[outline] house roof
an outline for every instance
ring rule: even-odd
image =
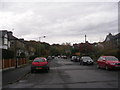
[[[0,33],[1,37],[3,38],[6,33],[8,36],[8,40],[17,40],[19,39],[13,36],[11,31],[3,30],[1,30]]]
[[[107,41],[107,37],[108,38],[112,41],[120,38],[120,33],[116,34],[117,35],[112,35],[110,32],[108,36],[107,34],[105,41]]]
[[[8,36],[9,38],[7,39],[12,40],[17,40],[19,39],[15,37],[10,33],[12,32],[8,32]]]

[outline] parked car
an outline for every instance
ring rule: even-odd
[[[99,57],[99,59],[97,61],[97,68],[102,68],[106,69],[106,70],[119,68],[120,70],[120,61],[114,56],[103,56]]]
[[[74,62],[80,61],[80,57],[78,56],[72,56],[71,61],[76,61]]]
[[[53,57],[49,56],[48,55],[47,60],[51,60],[52,58]]]
[[[82,56],[80,60],[80,64],[83,65],[93,65],[94,62],[92,58],[88,56]]]
[[[77,56],[72,56],[71,59],[72,62],[76,57]]]
[[[52,59],[56,58],[54,57],[56,56],[52,56]]]
[[[67,56],[63,55],[65,56],[62,56],[63,59],[67,59]]]
[[[31,70],[32,74],[34,71],[45,70],[47,73],[49,70],[49,64],[46,58],[42,57],[38,57],[34,59],[31,65]]]

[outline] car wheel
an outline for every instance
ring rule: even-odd
[[[49,66],[48,69],[49,70],[50,70]]]
[[[82,65],[85,65],[87,63],[82,62]]]
[[[97,68],[100,69],[100,67],[97,63]]]
[[[49,71],[47,68],[46,70],[47,74]]]
[[[106,64],[105,69],[108,70],[109,70],[109,68]]]
[[[50,69],[49,66],[46,70],[47,74],[48,73]]]
[[[79,64],[81,65],[82,64],[81,60]]]

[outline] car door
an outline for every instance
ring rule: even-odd
[[[106,64],[106,60],[105,57],[102,57],[101,63],[101,67],[104,68],[105,68]]]
[[[80,59],[80,64],[82,64],[83,58],[82,56]]]
[[[100,68],[101,66],[102,68],[102,57],[100,57],[97,61],[97,62]]]

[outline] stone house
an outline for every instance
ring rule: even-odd
[[[23,40],[25,39],[18,39],[17,37],[13,36],[13,32],[5,30],[1,30],[0,33],[0,49],[6,51],[6,52],[11,51],[15,52],[12,54],[14,54],[14,58],[10,58],[4,59],[6,58],[2,58],[1,57],[2,61],[3,66],[2,64],[3,67],[1,68],[8,68],[14,66],[12,67],[17,66],[24,64],[26,64],[29,57],[29,56],[34,55],[35,49],[29,45]],[[4,54],[6,53],[2,53],[2,55]]]
[[[106,37],[106,38],[103,43],[104,43],[105,46],[109,48],[116,48],[120,47],[120,33],[116,34],[117,35],[112,35],[110,32]]]
[[[35,50],[32,46],[28,45],[24,39],[18,39],[17,37],[13,36],[13,32],[5,30],[1,30],[3,31],[0,31],[0,36],[1,34],[0,40],[1,38],[0,43],[0,48],[3,49],[14,51],[15,55],[13,56],[20,56],[21,54],[25,54],[25,56],[29,56],[34,55]]]

